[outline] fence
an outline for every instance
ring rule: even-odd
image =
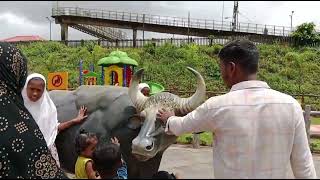
[[[306,130],[309,144],[310,144],[310,140],[311,134],[310,135],[311,120],[311,116],[320,116],[320,111],[311,111],[311,106],[309,105],[307,105],[305,106],[304,117]],[[317,138],[319,138],[320,136],[315,135],[314,137]]]
[[[235,36],[231,37],[226,36],[222,36],[215,38],[207,38],[178,38],[146,39],[136,39],[136,48],[141,48],[148,44],[151,44],[157,47],[169,43],[178,46],[185,44],[192,43],[203,46],[209,46],[215,44],[219,44],[223,45],[229,42],[234,39],[247,39],[253,41],[256,45],[261,44],[272,44],[276,43],[290,45],[294,43],[293,39],[289,37],[278,38],[274,39],[261,36],[257,36],[253,38],[249,36]],[[57,41],[51,41],[56,42],[62,43],[70,47],[80,47],[87,43],[91,43],[99,45],[105,48],[133,48],[133,39],[126,39],[124,40],[117,40],[112,42],[105,40],[79,40]],[[37,42],[43,43],[47,43],[49,41],[30,41],[26,42],[12,42],[12,44],[29,44]],[[319,43],[309,45],[312,46],[319,46]]]
[[[319,105],[312,102],[316,102],[320,99],[320,95],[312,94],[294,94],[283,92],[287,94],[288,94],[297,99],[299,99],[302,106],[306,106],[304,105],[307,104],[313,106],[315,110],[315,106]],[[193,95],[194,93],[194,91],[180,91],[176,88],[172,87],[168,87],[166,91],[177,95],[183,97],[189,97]],[[211,97],[224,94],[228,93],[226,92],[219,92],[207,90],[206,93],[207,99]],[[319,109],[316,110],[320,110],[320,107],[316,107]]]

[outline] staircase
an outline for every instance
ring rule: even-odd
[[[112,28],[107,27],[90,25],[80,24],[73,24],[69,26],[80,31],[98,38],[103,40],[107,40],[112,42],[118,40],[127,39],[127,37],[126,33],[119,30],[116,30]]]

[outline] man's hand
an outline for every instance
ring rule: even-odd
[[[81,123],[86,117],[87,119],[87,115],[85,115],[87,110],[88,109],[84,106],[81,106],[81,107],[78,114],[77,118],[75,120],[76,123]]]
[[[160,109],[156,115],[156,117],[157,119],[162,121],[162,123],[166,124],[167,121],[169,117],[174,116],[175,116],[175,115],[174,111],[166,111],[165,109],[161,109],[161,111]]]

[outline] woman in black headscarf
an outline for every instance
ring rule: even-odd
[[[25,107],[21,93],[23,87],[27,76],[27,60],[19,50],[8,43],[0,42],[0,160],[0,178],[30,178],[34,179],[45,178],[66,178],[63,172],[57,167],[56,163],[47,147],[45,140],[39,128],[33,118]]]

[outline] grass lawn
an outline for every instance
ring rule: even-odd
[[[310,148],[312,152],[316,152],[319,153],[320,151],[320,139],[311,138]]]
[[[205,132],[200,134],[200,145],[205,146],[211,146],[214,138],[215,137],[211,135],[213,134],[209,132]],[[178,137],[177,142],[177,143],[182,144],[190,144],[192,143],[193,135],[190,133],[189,133]],[[320,139],[311,138],[310,148],[313,153],[320,153]],[[315,121],[320,124],[320,118],[316,118],[311,121],[315,122]]]
[[[200,134],[200,145],[209,146],[211,146],[213,139],[212,133],[210,132],[205,132]],[[192,143],[193,135],[190,133],[186,134],[185,134],[178,137],[177,142],[177,143],[184,144],[190,144]]]
[[[315,117],[311,117],[311,124],[314,125],[320,125],[320,117],[316,118]]]

